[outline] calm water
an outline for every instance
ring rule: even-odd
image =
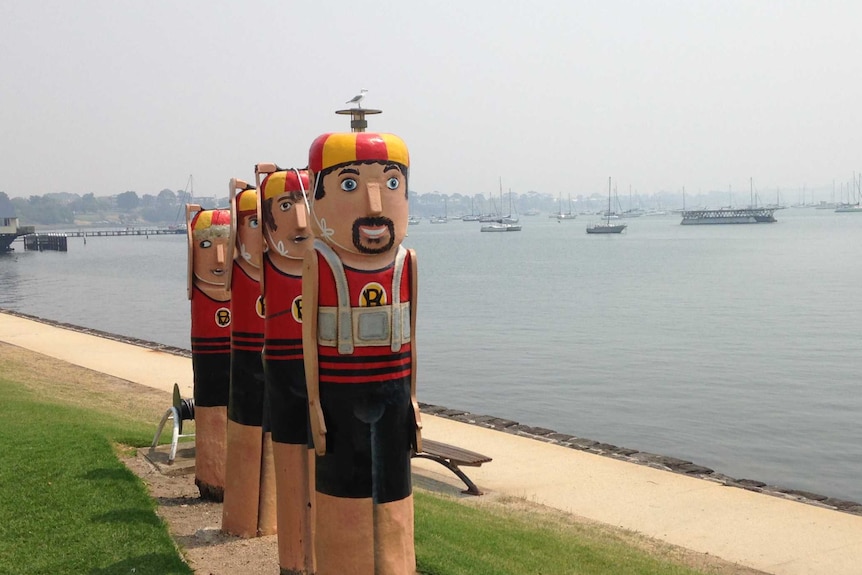
[[[679,226],[679,216],[628,219],[629,228],[623,236],[587,236],[590,215],[561,223],[543,216],[522,218],[522,233],[480,234],[478,223],[454,221],[447,225],[411,225],[406,243],[418,251],[420,278],[418,334],[420,400],[502,417],[635,449],[685,458],[730,475],[862,502],[862,394],[857,392],[862,325],[856,305],[862,284],[859,248],[862,243],[862,215],[809,209],[778,211],[778,224],[746,226]],[[103,238],[69,239],[69,253],[25,252],[19,242],[13,255],[0,258],[0,307],[188,349],[189,309],[185,294],[187,245],[183,236]]]

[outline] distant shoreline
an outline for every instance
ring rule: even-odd
[[[862,516],[862,503],[835,498],[807,491],[785,488],[750,479],[733,478],[687,460],[630,449],[558,432],[545,428],[531,426],[507,419],[486,415],[473,414],[467,411],[419,402],[423,413],[558,445],[624,461],[715,482],[730,487],[734,487],[852,514]],[[0,307],[0,312],[49,325],[188,358],[192,358],[190,349],[177,347],[52,320]]]

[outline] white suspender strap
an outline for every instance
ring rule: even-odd
[[[391,351],[396,352],[400,350],[403,342],[403,308],[400,304],[400,294],[404,264],[408,253],[407,249],[399,245],[395,259],[392,289],[392,301],[391,326],[390,330],[391,336]]]
[[[324,257],[333,273],[336,285],[338,304],[337,331],[337,345],[339,354],[352,354],[354,350],[352,335],[353,334],[352,317],[347,281],[342,262],[332,249],[320,239],[314,239],[314,248]]]

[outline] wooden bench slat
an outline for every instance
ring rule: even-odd
[[[422,452],[448,459],[452,462],[460,465],[473,466],[477,467],[485,463],[492,461],[492,458],[476,452],[451,445],[426,439],[423,439],[423,448]]]
[[[422,452],[414,453],[412,456],[434,460],[451,470],[466,484],[467,490],[463,492],[474,495],[481,495],[482,493],[469,477],[459,468],[463,465],[467,466],[478,467],[485,463],[492,461],[492,458],[479,453],[433,440],[422,439]]]

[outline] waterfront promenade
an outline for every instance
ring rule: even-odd
[[[741,489],[715,482],[640,465],[431,415],[422,416],[426,437],[484,453],[494,460],[468,473],[485,492],[508,495],[639,533],[663,541],[777,575],[856,575],[862,572],[862,516]],[[177,382],[184,397],[192,395],[192,374],[190,358],[68,329],[0,312],[0,341],[133,382],[170,392]],[[458,481],[437,463],[413,459],[415,473],[454,485]]]

